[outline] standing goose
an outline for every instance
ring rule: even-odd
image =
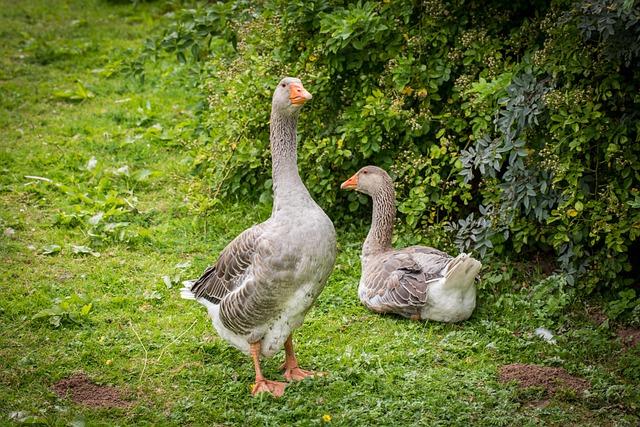
[[[298,174],[296,132],[298,116],[302,105],[313,96],[304,89],[300,79],[287,77],[279,83],[273,94],[270,127],[274,200],[271,217],[266,221],[249,228],[233,240],[220,254],[216,263],[207,269],[197,281],[186,284],[181,293],[183,298],[196,300],[205,306],[219,335],[233,346],[252,357],[256,376],[252,394],[266,392],[276,396],[282,396],[286,383],[266,380],[260,369],[260,356],[271,357],[285,345],[284,377],[288,380],[300,380],[314,373],[299,368],[292,345],[292,332],[302,324],[305,315],[323,288],[335,262],[336,252],[336,238],[332,222],[311,197]]]
[[[382,169],[375,166],[365,166],[341,185],[341,189],[354,189],[370,196],[373,200],[372,224],[362,250],[362,272],[358,292],[361,302],[370,309],[379,313],[395,313],[415,320],[426,319],[448,322],[456,322],[468,319],[475,308],[476,291],[474,280],[481,267],[481,263],[464,253],[454,257],[430,247],[414,246],[402,249],[393,249],[391,245],[395,215],[395,194],[391,177]]]

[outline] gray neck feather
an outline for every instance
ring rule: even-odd
[[[372,195],[373,205],[372,224],[363,246],[363,256],[373,255],[379,253],[384,252],[392,248],[391,243],[392,239],[394,222],[396,213],[394,188],[392,183],[387,183]]]
[[[272,160],[272,174],[274,197],[274,210],[279,208],[282,205],[287,205],[283,202],[293,196],[303,194],[309,194],[301,179],[298,172],[297,161],[297,137],[296,133],[298,114],[294,113],[293,115],[283,114],[277,111],[272,111],[270,129],[270,137]]]

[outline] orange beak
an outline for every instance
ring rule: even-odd
[[[290,83],[290,91],[289,96],[290,102],[294,105],[302,105],[312,98],[312,95],[300,84],[294,83]]]
[[[347,180],[341,184],[340,188],[344,190],[345,189],[356,189],[358,184],[358,174],[356,173],[351,177]]]

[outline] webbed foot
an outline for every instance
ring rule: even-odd
[[[260,393],[268,393],[275,397],[280,397],[284,394],[284,390],[286,386],[286,383],[280,382],[263,379],[257,381],[254,385],[251,392],[253,396],[254,396]]]

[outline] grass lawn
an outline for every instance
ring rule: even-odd
[[[610,322],[591,303],[578,302],[565,311],[563,289],[550,296],[535,293],[542,275],[535,266],[495,262],[484,267],[477,310],[469,321],[454,325],[412,321],[370,313],[358,302],[359,248],[365,233],[339,233],[339,257],[329,283],[294,339],[302,367],[329,372],[327,376],[288,386],[284,398],[250,397],[253,369],[250,360],[218,338],[202,306],[179,298],[179,281],[198,276],[230,239],[245,228],[268,217],[270,208],[248,201],[220,204],[213,212],[199,213],[193,201],[204,186],[193,171],[192,128],[194,105],[200,100],[186,69],[169,60],[152,64],[144,86],[116,72],[118,63],[131,57],[147,36],[163,24],[168,7],[162,2],[136,5],[96,0],[16,1],[0,0],[0,207],[0,425],[36,422],[48,425],[418,425],[639,425],[640,348],[618,338],[620,326]],[[521,389],[515,381],[500,381],[502,365],[533,364],[556,368],[587,385],[577,389],[556,380],[551,371],[542,374],[519,365],[515,368],[547,382]],[[84,373],[97,393],[116,393],[114,405],[82,404],[56,393],[67,378]],[[263,363],[266,376],[278,380],[282,354]],[[551,344],[533,333],[540,326],[552,330],[556,342]],[[548,304],[555,300],[563,309],[554,311]]]

